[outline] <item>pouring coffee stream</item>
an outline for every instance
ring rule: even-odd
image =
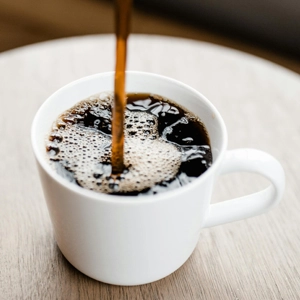
[[[125,84],[126,55],[127,43],[127,39],[129,34],[130,20],[130,13],[132,0],[116,0],[116,38],[116,66],[115,70],[114,93],[113,118],[112,119],[112,151],[111,155],[112,173],[114,175],[121,174],[124,169],[124,117],[126,105]]]

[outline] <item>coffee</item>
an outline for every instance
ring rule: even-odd
[[[127,41],[129,33],[130,15],[132,0],[116,0],[115,3],[116,39],[116,63],[114,83],[114,100],[112,124],[112,139],[111,154],[112,172],[115,174],[121,174],[124,170],[124,116],[126,104],[125,89],[125,76],[127,45]]]
[[[124,171],[117,175],[112,174],[111,155],[111,148],[112,134],[111,124],[113,101],[113,93],[101,93],[82,101],[62,114],[53,125],[47,144],[47,151],[50,163],[60,175],[72,182],[84,188],[99,192],[111,194],[126,195],[155,194],[182,186],[194,180],[209,168],[212,162],[212,157],[208,135],[204,126],[199,118],[179,105],[158,95],[135,93],[127,94],[124,129],[125,138],[124,155]]]

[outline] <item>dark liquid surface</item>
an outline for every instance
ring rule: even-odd
[[[125,116],[125,126],[124,171],[117,176],[112,175],[111,154],[111,134],[112,96],[94,96],[81,102],[60,116],[55,124],[49,137],[49,142],[47,146],[50,162],[59,174],[82,187],[92,190],[109,194],[128,195],[153,194],[173,189],[184,185],[194,180],[209,168],[212,162],[212,157],[208,135],[201,121],[194,115],[173,102],[156,95],[139,93],[137,94],[128,94]]]

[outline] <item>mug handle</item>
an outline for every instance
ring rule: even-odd
[[[285,176],[284,171],[280,163],[271,155],[262,151],[254,149],[238,149],[234,150],[226,151],[220,174],[236,172],[248,172],[260,174],[267,178],[271,183],[271,185],[262,191],[245,196],[210,205],[209,212],[203,227],[205,228],[223,224],[255,216],[266,212],[274,206],[279,203],[282,197],[285,185]]]

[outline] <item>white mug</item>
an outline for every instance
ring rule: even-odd
[[[180,267],[189,257],[197,245],[201,229],[254,216],[264,213],[279,202],[283,194],[285,183],[284,172],[279,162],[267,153],[252,149],[240,149],[227,151],[227,132],[222,118],[214,106],[200,93],[194,89],[173,79],[154,74],[139,72],[127,72],[126,85],[126,92],[154,93],[175,101],[200,117],[208,131],[212,147],[213,159],[212,166],[194,181],[177,189],[150,196],[120,196],[97,193],[80,187],[66,180],[56,173],[49,164],[46,153],[45,142],[53,123],[61,113],[73,106],[77,102],[102,91],[112,91],[114,72],[98,74],[80,79],[65,86],[50,96],[40,108],[33,121],[31,134],[33,150],[38,164],[39,172],[57,243],[62,253],[71,264],[83,273],[99,281],[119,285],[137,285],[153,282],[170,274]],[[266,177],[272,183],[265,190],[239,198],[210,205],[211,196],[215,179],[221,174],[236,171],[244,171],[257,173]]]

